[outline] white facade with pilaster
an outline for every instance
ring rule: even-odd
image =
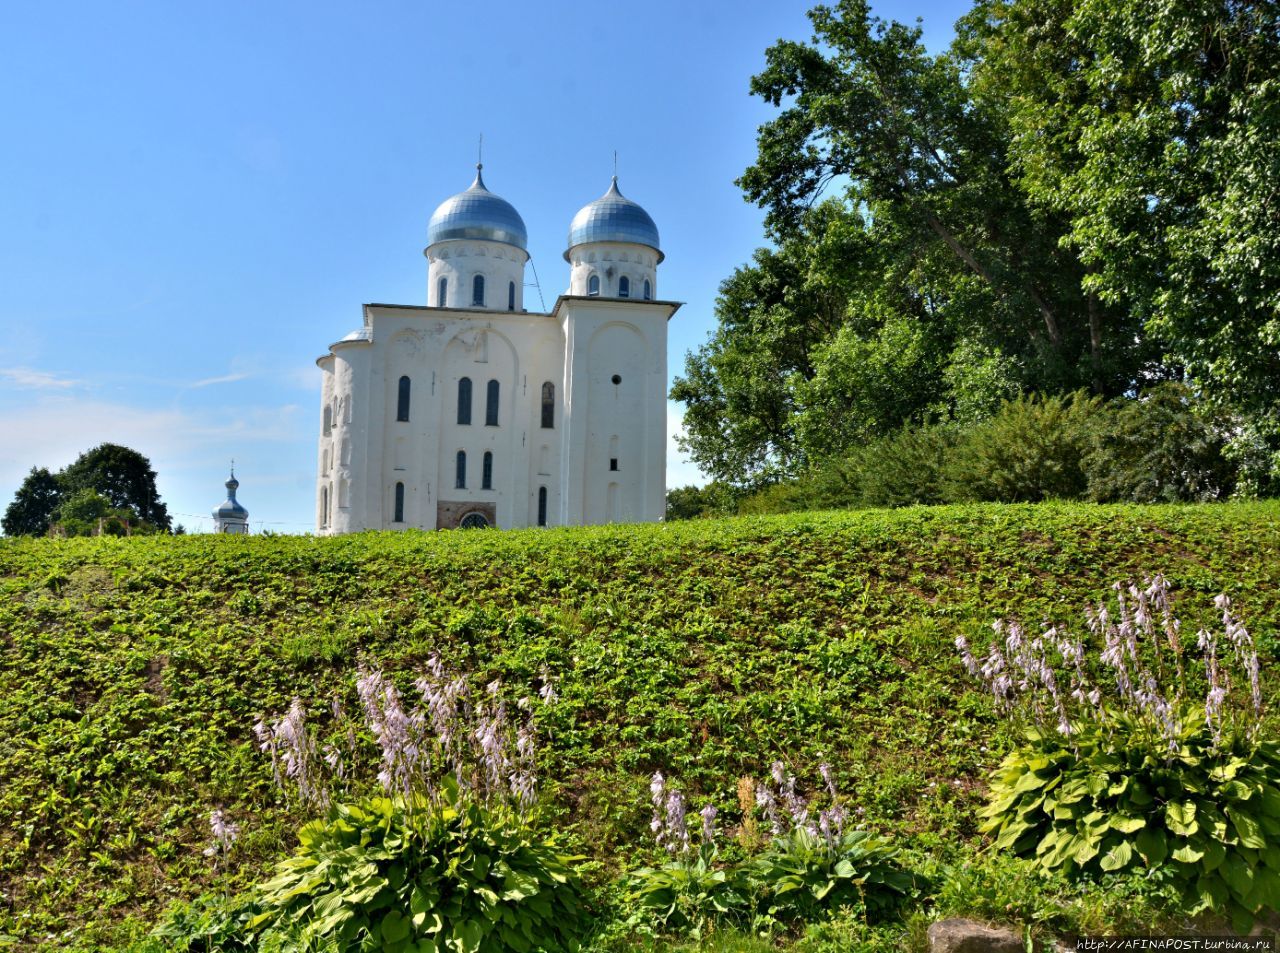
[[[657,265],[662,259],[656,228],[644,210],[619,194],[616,179],[606,195],[583,208],[573,220],[565,258],[570,266],[570,288],[545,315],[523,310],[524,269],[528,259],[524,223],[511,205],[488,191],[478,173],[474,184],[438,207],[428,228],[427,305],[365,304],[362,324],[317,361],[323,373],[316,509],[317,532],[335,534],[371,529],[450,528],[465,524],[516,527],[658,521],[665,513],[666,379],[667,323],[680,304],[656,299]]]

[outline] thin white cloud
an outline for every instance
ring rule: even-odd
[[[213,385],[236,382],[249,379],[252,375],[247,372],[236,372],[224,375],[207,378],[197,381],[188,386],[194,389],[201,388]]]
[[[320,373],[313,364],[301,365],[282,365],[264,364],[256,360],[236,358],[232,363],[228,373],[204,378],[185,385],[187,389],[199,389],[215,385],[233,383],[248,380],[263,380],[278,384],[319,393],[320,385]]]
[[[0,378],[22,387],[27,388],[63,390],[80,386],[81,382],[73,379],[61,377],[53,373],[22,366],[0,368]]]
[[[176,409],[151,409],[87,398],[49,396],[6,416],[0,441],[0,487],[17,486],[33,465],[56,470],[72,462],[78,454],[107,441],[128,446],[148,456],[157,467],[162,459],[169,469],[181,470],[185,461],[203,456],[210,448],[226,445],[229,449],[244,441],[288,443],[299,439],[298,406],[293,404],[274,407],[239,408],[211,419],[207,414]]]

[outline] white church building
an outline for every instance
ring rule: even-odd
[[[657,297],[657,266],[663,259],[657,228],[645,210],[619,193],[616,177],[605,195],[583,207],[571,221],[565,259],[570,266],[569,287],[547,314],[524,310],[527,229],[513,205],[487,190],[478,166],[474,183],[438,206],[428,225],[428,305],[365,304],[362,326],[335,344],[317,362],[323,373],[316,508],[317,531],[326,535],[373,529],[554,526],[661,520],[665,511],[667,322],[681,305]]]

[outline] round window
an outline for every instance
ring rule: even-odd
[[[615,385],[620,385],[622,379],[620,375],[614,374],[611,379],[612,383]]]
[[[465,515],[459,523],[459,528],[466,529],[479,529],[488,528],[490,524],[485,516],[478,512],[472,512]]]

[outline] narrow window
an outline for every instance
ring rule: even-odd
[[[323,412],[323,435],[329,436],[332,430],[333,415],[332,406],[326,405]]]
[[[515,311],[515,295],[516,289],[514,281],[509,283],[508,296],[508,311]]]
[[[470,377],[464,377],[459,380],[458,387],[458,397],[457,420],[458,425],[471,425],[471,401],[472,383]]]
[[[621,298],[628,298],[630,293],[630,284],[628,276],[622,276],[619,280],[619,285],[618,296]]]
[[[485,291],[485,281],[483,275],[476,275],[473,280],[473,298],[472,305],[478,307],[484,307]]]
[[[405,490],[403,482],[396,482],[395,487],[394,522],[400,523],[404,522],[404,504]]]
[[[555,407],[555,388],[553,383],[548,381],[542,385],[541,394],[541,427],[547,429],[554,429]]]
[[[651,282],[646,278],[643,285],[643,296],[644,300],[651,300]]]
[[[499,418],[499,382],[496,380],[490,380],[487,385],[486,402],[486,418],[485,422],[487,426],[498,426]]]
[[[598,296],[600,293],[600,280],[598,275],[593,274],[589,277],[588,286],[588,296]]]
[[[537,526],[547,526],[547,506],[548,492],[546,486],[541,486],[538,492]]]
[[[618,463],[618,458],[612,457],[610,460],[610,465],[609,467],[610,471],[618,471],[619,468]]]
[[[483,456],[482,463],[482,489],[489,490],[493,489],[493,456],[492,452],[486,451]]]
[[[437,307],[446,307],[447,297],[447,288],[448,282],[447,277],[442,277],[438,280],[437,293]]]
[[[465,451],[459,450],[456,455],[456,474],[455,487],[461,489],[466,489],[466,455]]]
[[[410,378],[407,376],[400,376],[398,384],[397,417],[397,421],[409,421],[410,393],[411,387]]]
[[[327,486],[321,487],[320,508],[320,522],[321,526],[327,526],[329,521],[329,491]]]

